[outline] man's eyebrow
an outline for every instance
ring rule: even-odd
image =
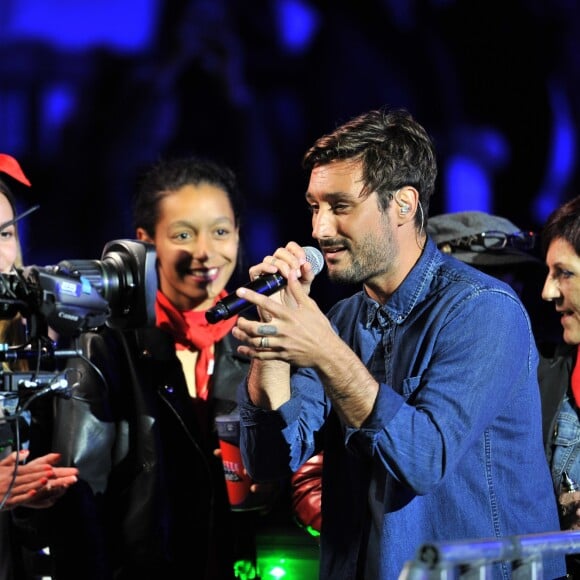
[[[334,201],[352,197],[349,193],[341,192],[329,192],[319,196],[325,201]],[[311,199],[314,196],[308,192],[306,192],[305,197],[307,201]]]

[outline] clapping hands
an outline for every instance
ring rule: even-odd
[[[23,463],[29,455],[28,449],[12,453],[0,461],[0,510],[8,510],[20,506],[35,508],[44,508],[52,506],[58,498],[62,496],[69,486],[77,482],[78,469],[73,467],[58,467],[57,464],[61,457],[59,453],[50,453],[32,460],[27,463]]]

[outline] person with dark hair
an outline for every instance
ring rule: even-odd
[[[544,300],[552,304],[560,318],[562,333],[562,340],[551,357],[542,358],[539,367],[539,376],[542,399],[544,435],[547,455],[550,464],[555,494],[557,495],[562,529],[571,530],[580,530],[580,432],[580,222],[580,195],[561,205],[548,217],[541,234],[542,248],[548,269],[541,295]],[[578,555],[568,556],[568,571],[574,579],[580,576],[580,562]]]
[[[396,579],[423,543],[490,538],[559,530],[558,517],[548,466],[543,452],[537,368],[538,356],[528,314],[515,292],[506,284],[442,253],[425,233],[430,196],[434,192],[437,169],[434,146],[426,131],[407,111],[380,109],[357,116],[316,141],[304,157],[304,167],[311,173],[305,199],[312,213],[312,234],[323,251],[329,277],[339,283],[362,283],[362,290],[336,303],[325,316],[308,294],[314,277],[303,248],[293,240],[248,270],[251,277],[279,272],[288,284],[269,298],[242,286],[235,293],[259,308],[260,321],[240,317],[232,333],[245,344],[237,350],[253,359],[247,379],[240,384],[241,443],[246,469],[260,482],[291,474],[317,452],[324,452],[322,484],[322,526],[320,540],[320,579]],[[565,574],[564,557],[549,555],[543,559],[543,573],[550,579]],[[508,579],[511,573],[509,562],[494,563],[490,577]]]
[[[156,327],[125,331],[106,327],[80,335],[82,349],[90,363],[74,359],[67,365],[78,368],[83,376],[72,400],[59,400],[54,423],[53,443],[67,461],[79,468],[79,487],[55,506],[48,538],[55,579],[194,578],[213,580],[256,577],[256,535],[254,514],[232,513],[226,493],[225,479],[214,422],[215,416],[236,410],[236,386],[247,372],[249,359],[237,353],[238,342],[230,334],[236,318],[211,325],[205,320],[205,312],[224,296],[240,260],[241,195],[231,169],[205,158],[187,157],[159,161],[145,171],[134,198],[134,219],[137,239],[154,245],[157,257],[158,288],[155,307]]]
[[[472,210],[447,213],[430,216],[426,230],[442,252],[470,265],[507,283],[516,291],[530,315],[536,343],[545,348],[553,343],[555,338],[553,326],[540,307],[542,303],[538,290],[545,275],[545,265],[538,255],[537,249],[539,237],[536,232],[522,229],[506,218],[481,211]],[[322,453],[310,459],[291,476],[291,496],[295,516],[299,523],[314,535],[321,530],[321,516],[320,509],[321,493]]]

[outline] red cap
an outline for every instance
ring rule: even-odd
[[[11,156],[6,154],[0,154],[0,172],[3,172],[22,183],[28,186],[31,186],[31,184],[24,174],[17,160]]]

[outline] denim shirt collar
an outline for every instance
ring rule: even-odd
[[[370,327],[375,320],[382,327],[392,324],[403,324],[415,306],[426,294],[432,278],[441,261],[441,254],[433,240],[427,237],[425,246],[418,260],[401,284],[386,303],[382,306],[368,295],[365,288],[363,290],[364,302],[366,306],[366,328]]]

